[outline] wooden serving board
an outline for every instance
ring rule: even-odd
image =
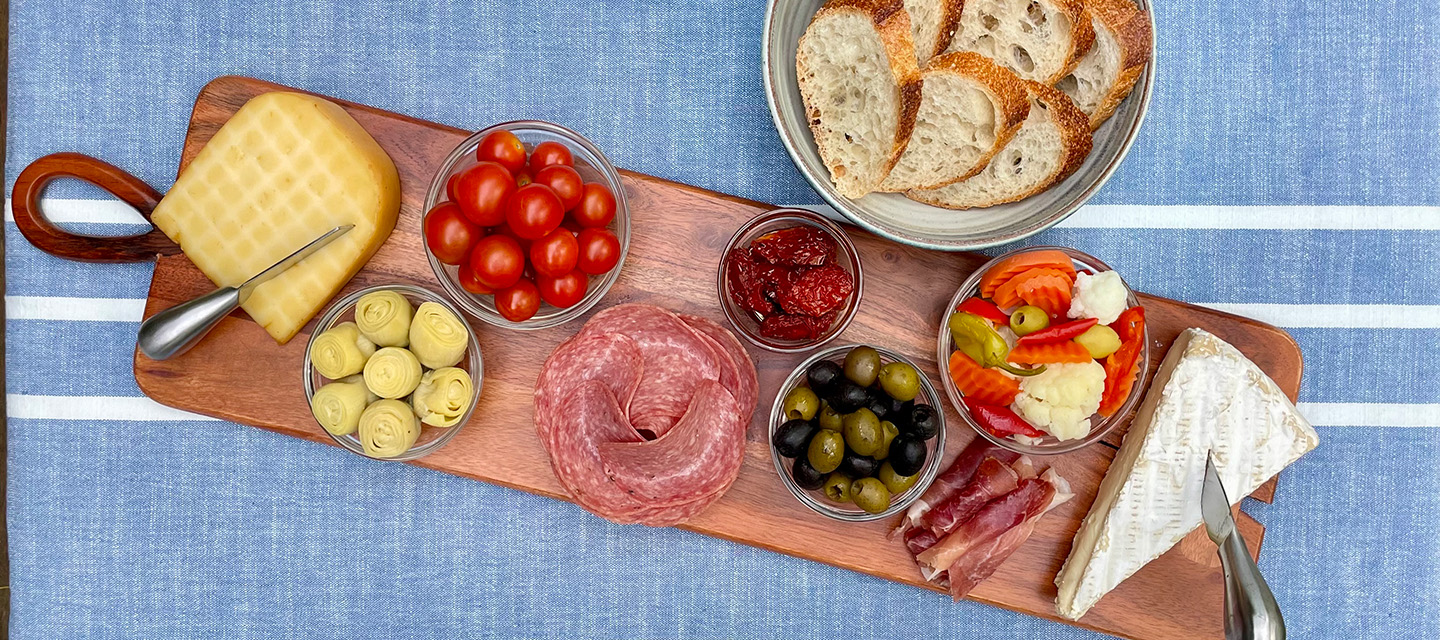
[[[683,527],[693,531],[926,588],[903,546],[884,537],[892,522],[842,524],[811,512],[787,493],[771,464],[764,421],[778,385],[804,355],[779,355],[751,348],[760,375],[761,403],[750,424],[748,452],[739,478],[723,499]],[[224,321],[193,352],[159,363],[136,353],[133,373],[144,392],[163,404],[322,443],[331,442],[310,416],[299,377],[309,327],[287,345],[277,346],[258,325],[238,313]],[[640,301],[725,322],[716,297],[715,274],[725,242],[741,223],[771,206],[630,172],[622,172],[633,219],[634,237],[619,280],[600,306]],[[420,466],[565,500],[531,425],[533,385],[544,358],[583,324],[576,321],[548,330],[518,333],[474,322],[486,365],[478,416],[502,416],[503,424],[477,417],[446,447],[416,463]],[[937,382],[933,343],[945,305],[959,283],[986,258],[980,255],[939,253],[906,247],[852,228],[866,272],[867,285],[857,318],[837,342],[869,342],[907,353]],[[1213,549],[1201,533],[1148,566],[1106,597],[1079,626],[1136,639],[1222,638],[1222,575]],[[423,253],[420,226],[424,194],[440,162],[469,132],[363,106],[341,102],[395,160],[403,192],[401,216],[392,236],[344,291],[400,281],[440,291]],[[1121,438],[1118,432],[1103,444],[1047,459],[1077,489],[1077,497],[1042,519],[1032,538],[972,595],[976,600],[1053,620],[1054,578]],[[1299,386],[1302,354],[1284,331],[1254,321],[1158,297],[1143,296],[1152,338],[1152,360],[1156,365],[1181,329],[1200,326],[1231,342],[1255,360],[1293,398]],[[222,76],[204,88],[197,100],[179,166],[183,168],[241,105],[260,93],[288,88],[255,79]],[[213,284],[181,254],[158,259],[145,311],[147,316],[211,290]],[[947,462],[974,436],[949,406]],[[1264,527],[1242,515],[1241,527],[1257,555]],[[940,595],[917,595],[943,614],[950,606]],[[1274,485],[1257,494],[1268,501]]]

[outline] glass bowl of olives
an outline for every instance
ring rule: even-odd
[[[812,510],[835,519],[854,522],[882,519],[902,511],[922,495],[936,477],[945,443],[944,415],[939,393],[913,361],[893,351],[868,345],[842,345],[819,351],[797,366],[781,386],[771,410],[769,430],[772,458],[778,474],[791,493]]]

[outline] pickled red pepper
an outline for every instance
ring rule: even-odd
[[[956,311],[965,312],[974,314],[998,324],[1008,324],[1009,318],[999,307],[992,302],[979,298],[971,297],[957,305]]]
[[[1017,344],[1023,345],[1030,344],[1047,344],[1061,342],[1074,339],[1098,323],[1098,318],[1087,318],[1053,326],[1018,338]]]
[[[1008,407],[987,405],[974,402],[967,398],[965,403],[972,416],[980,426],[998,437],[1006,437],[1012,435],[1021,435],[1029,437],[1043,437],[1048,434],[1034,427]]]

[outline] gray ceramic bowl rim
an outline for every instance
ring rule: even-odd
[[[769,62],[769,54],[777,4],[795,0],[767,0],[761,47],[762,78],[767,103],[773,123],[785,149],[798,171],[825,202],[850,221],[875,234],[915,247],[947,251],[965,251],[989,248],[1025,239],[1049,229],[1067,218],[1080,208],[1107,182],[1126,157],[1144,123],[1153,90],[1157,54],[1156,26],[1153,13],[1153,3],[1149,0],[1136,0],[1150,22],[1150,58],[1138,86],[1125,100],[1139,99],[1136,120],[1126,132],[1116,155],[1104,168],[1096,179],[1057,211],[1037,223],[1016,231],[1001,233],[981,241],[969,242],[938,242],[924,238],[906,235],[884,228],[855,213],[837,193],[828,178],[808,170],[799,150],[800,141],[788,134],[777,103],[777,97]]]

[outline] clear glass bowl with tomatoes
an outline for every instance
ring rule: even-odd
[[[959,288],[939,319],[937,352],[943,386],[956,411],[979,435],[997,445],[1023,454],[1048,455],[1073,451],[1103,439],[1130,416],[1142,397],[1150,363],[1150,342],[1143,309],[1133,291],[1104,261],[1066,247],[1035,246],[1000,255],[977,269]],[[1037,424],[1036,417],[1051,421]]]
[[[539,121],[515,121],[495,125],[471,135],[445,159],[428,192],[422,230],[426,254],[438,280],[452,299],[469,314],[496,326],[526,330],[552,327],[583,315],[605,295],[617,279],[630,243],[630,219],[620,175],[594,144],[566,127]]]

